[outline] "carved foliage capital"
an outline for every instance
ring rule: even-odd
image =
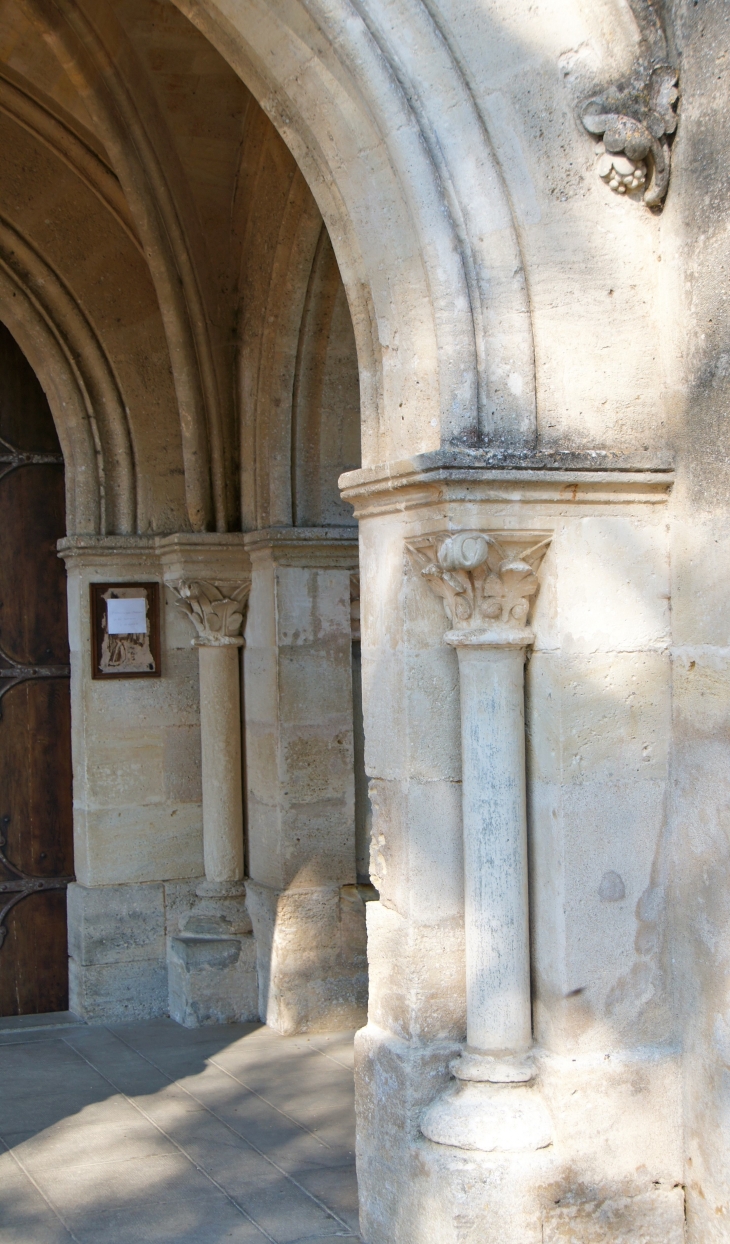
[[[196,644],[214,646],[241,645],[248,598],[250,590],[250,583],[214,583],[206,581],[179,581],[169,585],[176,594],[178,607],[190,618],[197,632]]]
[[[451,625],[458,630],[485,630],[504,627],[526,627],[531,605],[539,586],[537,571],[550,543],[550,537],[517,540],[507,533],[494,534],[466,529],[453,534],[433,535],[406,545],[412,560],[435,594],[441,598]]]

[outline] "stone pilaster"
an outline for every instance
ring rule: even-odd
[[[452,627],[443,638],[458,654],[460,682],[466,996],[466,1047],[450,1067],[460,1086],[432,1104],[420,1125],[424,1135],[436,1142],[470,1149],[545,1148],[553,1136],[549,1116],[533,1082],[530,968],[524,697],[524,656],[536,637],[526,621],[539,585],[537,573],[551,539],[540,533],[466,531],[440,535],[409,550],[433,591],[441,598]]]
[[[620,1219],[625,1236],[663,1244],[683,1238],[677,1056],[671,1044],[661,937],[648,944],[636,938],[634,912],[654,886],[664,824],[658,797],[667,785],[668,585],[664,507],[672,478],[668,471],[596,470],[594,457],[500,463],[475,454],[443,454],[345,475],[340,483],[360,522],[362,653],[367,768],[373,805],[372,869],[381,900],[368,905],[369,1023],[357,1037],[358,1170],[367,1244],[537,1244],[568,1239],[575,1219],[581,1238],[608,1239],[601,1223]],[[614,744],[624,759],[615,772],[606,759]],[[528,669],[522,725],[524,656]]]
[[[248,787],[249,905],[257,940],[261,1017],[281,1032],[356,1026],[363,1020],[366,994],[364,907],[356,886],[350,578],[358,563],[357,533],[351,528],[261,530],[244,537],[253,570],[245,655],[245,713]]]

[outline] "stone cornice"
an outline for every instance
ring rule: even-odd
[[[160,574],[166,582],[187,578],[240,580],[250,578],[250,560],[244,546],[244,533],[192,533],[184,532],[165,535],[76,535],[67,537],[58,542],[58,553],[67,563],[86,568],[103,568],[105,573],[116,573],[116,568],[127,562],[146,563],[151,572]]]
[[[279,565],[298,566],[316,569],[332,568],[354,570],[358,569],[358,535],[357,526],[347,526],[313,528],[270,528],[247,533],[245,537],[245,548],[252,561],[263,558],[270,560]]]
[[[156,552],[156,537],[152,535],[113,535],[101,536],[82,534],[64,537],[57,542],[58,555],[65,560],[81,559],[85,557],[138,556],[146,557]]]
[[[353,505],[356,516],[395,509],[401,510],[445,500],[454,500],[575,504],[665,503],[674,483],[674,471],[668,460],[650,461],[647,455],[624,457],[599,450],[582,453],[511,453],[492,451],[459,451],[443,450],[344,474],[339,481],[341,496]]]
[[[244,581],[250,578],[252,558],[264,556],[282,565],[358,570],[358,529],[353,525],[316,528],[270,528],[244,533],[177,533],[166,535],[75,535],[58,541],[58,553],[66,562],[86,567],[104,567],[104,573],[112,573],[112,565],[124,560],[156,566],[167,584],[180,580]]]

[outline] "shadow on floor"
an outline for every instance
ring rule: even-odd
[[[0,1037],[0,1244],[209,1244],[271,1241],[275,1244],[298,1244],[335,1238],[357,1239],[357,1196],[354,1165],[354,1121],[351,1034],[325,1034],[285,1038],[257,1025],[229,1025],[187,1030],[168,1020],[106,1027],[21,1028]]]

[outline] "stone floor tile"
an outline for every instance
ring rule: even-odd
[[[209,1059],[208,1067],[195,1075],[195,1094],[211,1108],[232,1109],[248,1127],[261,1127],[268,1143],[276,1144],[284,1134],[290,1147],[297,1134],[288,1130],[291,1123],[305,1136],[314,1134],[324,1151],[341,1150],[352,1141],[354,1109],[352,1073],[331,1063],[305,1045],[271,1035],[265,1046],[259,1042],[252,1050],[249,1036],[240,1039]],[[180,1061],[148,1048],[144,1055],[170,1075],[180,1067]],[[188,1077],[182,1076],[180,1083],[185,1085]]]
[[[90,1229],[79,1234],[79,1244],[265,1244],[267,1237],[256,1227],[230,1210],[202,1217],[190,1209],[177,1210],[165,1218],[150,1219],[149,1215],[130,1215],[126,1212],[99,1215]]]
[[[317,1034],[306,1038],[307,1043],[313,1048],[318,1050],[323,1056],[330,1058],[352,1072],[354,1065],[354,1055],[353,1034],[349,1032],[344,1034]],[[302,1037],[296,1039],[301,1041]]]
[[[27,1167],[34,1172],[63,1165],[64,1169],[110,1161],[119,1163],[133,1159],[143,1159],[175,1153],[172,1143],[123,1099],[115,1098],[97,1107],[86,1107],[77,1114],[37,1133],[16,1134],[4,1130],[2,1137],[6,1144],[11,1145]]]
[[[318,1037],[319,1050],[307,1039],[282,1038],[258,1025],[236,1025],[187,1030],[165,1020],[107,1028],[67,1026],[39,1044],[37,1030],[19,1031],[12,1044],[0,1044],[0,1128],[26,1173],[6,1154],[0,1156],[0,1169],[14,1169],[0,1185],[0,1244],[173,1244],[247,1244],[268,1239],[273,1244],[299,1244],[336,1238],[357,1239],[352,1076],[345,1065],[347,1042],[341,1035]],[[322,1055],[330,1047],[338,1061]]]
[[[72,1244],[73,1238],[61,1220],[17,1163],[10,1152],[3,1151],[0,1145],[0,1244]]]
[[[256,1143],[263,1147],[295,1144],[299,1151],[311,1154],[313,1160],[331,1161],[333,1146],[294,1115],[275,1105],[271,1099],[263,1096],[223,1071],[215,1064],[209,1064],[205,1071],[197,1077],[185,1077],[177,1082],[181,1088],[210,1109],[219,1113],[234,1126],[243,1128],[252,1140],[258,1138]],[[341,1094],[339,1104],[350,1122],[350,1095]]]
[[[316,1169],[296,1169],[291,1172],[302,1186],[325,1203],[354,1230],[358,1229],[359,1214],[356,1172],[354,1162],[348,1167],[320,1167]]]

